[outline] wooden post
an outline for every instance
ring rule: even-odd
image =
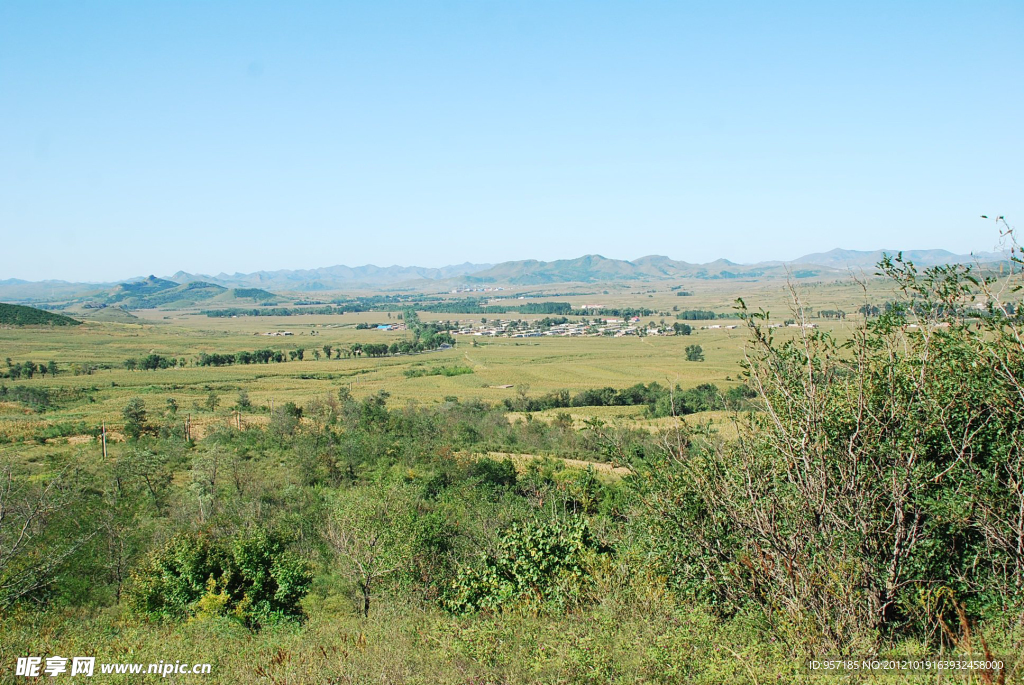
[[[106,433],[105,426],[105,420],[101,425],[101,437],[103,457],[105,460],[107,457]]]

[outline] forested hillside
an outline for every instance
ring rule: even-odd
[[[0,303],[0,325],[24,326],[37,325],[64,326],[78,326],[81,322],[66,316],[22,305]]]

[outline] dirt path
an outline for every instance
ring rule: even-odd
[[[482,370],[486,370],[488,367],[485,365],[474,360],[469,356],[468,352],[465,352],[464,355],[465,359],[476,367]]]

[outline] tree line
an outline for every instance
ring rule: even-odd
[[[29,360],[19,363],[13,362],[11,358],[5,358],[6,369],[0,372],[0,378],[7,378],[13,380],[17,380],[23,378],[31,378],[37,374],[43,375],[48,374],[54,378],[59,372],[57,362],[52,360],[45,363],[36,363]]]
[[[504,406],[511,411],[533,412],[564,408],[626,406],[645,407],[648,416],[654,418],[685,415],[712,410],[735,410],[750,409],[756,406],[751,400],[757,395],[748,387],[742,385],[723,390],[711,383],[703,383],[686,390],[677,385],[673,388],[654,382],[647,384],[640,383],[623,389],[616,389],[611,387],[583,390],[573,396],[568,390],[562,390],[535,397],[527,396],[528,388],[518,388],[516,397],[504,399]]]

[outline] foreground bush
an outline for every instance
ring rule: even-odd
[[[890,260],[880,265],[908,296],[903,304],[859,329],[851,342],[843,346],[817,330],[780,343],[773,339],[765,314],[748,315],[753,341],[747,373],[766,411],[751,417],[734,444],[691,435],[688,443],[638,465],[643,501],[649,504],[655,530],[651,538],[674,585],[727,613],[756,606],[781,635],[790,628],[812,641],[842,649],[859,635],[956,637],[978,619],[1019,615],[1024,607],[1024,436],[1024,347],[1020,342],[1021,315],[1009,315],[992,297],[986,313],[971,307],[978,281],[963,267],[940,267],[919,274],[912,265]]]
[[[456,578],[444,606],[454,613],[468,613],[482,609],[503,609],[525,604],[553,606],[563,610],[584,600],[591,580],[589,566],[595,556],[608,552],[592,535],[584,519],[579,518],[568,521],[531,522],[514,524],[501,536],[497,552],[493,555],[483,554],[476,565],[463,569]]]
[[[136,610],[149,616],[175,618],[190,616],[206,617],[219,615],[234,616],[252,628],[303,615],[299,603],[308,591],[312,577],[304,562],[285,550],[285,542],[281,537],[260,530],[250,534],[241,534],[230,540],[214,540],[201,534],[189,533],[178,535],[162,548],[152,553],[134,574],[129,600]]]

